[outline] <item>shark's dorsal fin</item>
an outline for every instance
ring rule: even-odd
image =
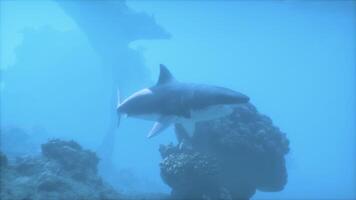
[[[162,64],[160,64],[160,72],[158,81],[156,85],[166,84],[167,83],[171,82],[175,80],[171,73],[170,72],[167,68],[167,67]]]

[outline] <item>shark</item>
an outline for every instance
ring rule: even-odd
[[[147,138],[151,138],[161,133],[171,125],[183,127],[188,136],[192,137],[194,132],[196,123],[202,121],[210,120],[227,116],[233,112],[233,105],[245,104],[249,102],[250,98],[242,93],[227,88],[204,84],[189,83],[178,81],[171,73],[165,65],[160,64],[160,71],[157,83],[151,87],[142,89],[134,93],[122,101],[119,96],[116,111],[117,111],[119,123],[120,123],[121,116],[132,117],[153,121],[155,122],[152,128],[148,133]]]

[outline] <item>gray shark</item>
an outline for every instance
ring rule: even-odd
[[[125,115],[129,117],[141,118],[148,120],[156,121],[153,127],[146,137],[150,138],[160,133],[172,124],[181,125],[190,136],[194,133],[195,123],[201,121],[209,120],[222,117],[231,114],[233,110],[232,105],[245,103],[249,102],[249,97],[233,90],[221,87],[201,84],[184,83],[175,79],[167,68],[161,64],[158,82],[152,87],[143,89],[133,94],[123,101],[118,103],[117,110],[118,116]]]

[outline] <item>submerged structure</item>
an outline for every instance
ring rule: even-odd
[[[108,103],[108,112],[110,116],[110,122],[107,131],[97,152],[102,156],[104,161],[108,167],[110,167],[115,145],[116,117],[113,107],[115,104],[117,87],[126,92],[138,85],[142,85],[148,82],[148,72],[143,63],[143,57],[139,51],[129,48],[129,44],[134,41],[141,40],[168,39],[171,35],[157,24],[153,17],[141,12],[134,11],[127,6],[125,1],[66,1],[56,0],[59,6],[72,18],[87,37],[89,42],[101,58],[103,63],[103,71],[111,83],[108,87],[110,87],[111,97]]]

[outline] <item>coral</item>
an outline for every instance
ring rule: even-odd
[[[182,151],[182,152],[171,153],[164,158],[160,165],[162,170],[161,171],[161,175],[164,181],[171,187],[176,189],[173,197],[181,199],[192,198],[200,198],[204,193],[208,191],[210,193],[214,191],[218,187],[217,183],[218,179],[218,173],[217,164],[214,158],[211,157],[198,152],[186,152]],[[186,196],[187,193],[191,196]]]
[[[159,148],[163,159],[161,162],[161,175],[163,179],[172,189],[172,195],[174,198],[177,194],[186,198],[203,199],[248,199],[252,197],[256,190],[273,192],[282,190],[287,182],[287,173],[284,156],[289,152],[289,142],[285,134],[272,124],[272,120],[268,117],[259,113],[251,103],[246,105],[236,106],[232,114],[223,118],[198,123],[194,135],[191,139],[192,149],[184,149],[176,147],[172,145],[163,145]],[[183,131],[177,127],[175,131],[179,134],[185,134],[178,132]]]
[[[73,141],[65,141],[57,140],[51,140],[42,145],[42,155],[32,156],[25,156],[19,157],[13,162],[1,168],[1,184],[0,199],[8,200],[13,199],[29,199],[33,200],[56,199],[114,199],[116,200],[124,198],[111,187],[104,182],[97,174],[97,165],[99,161],[95,153],[84,149],[77,143]]]

